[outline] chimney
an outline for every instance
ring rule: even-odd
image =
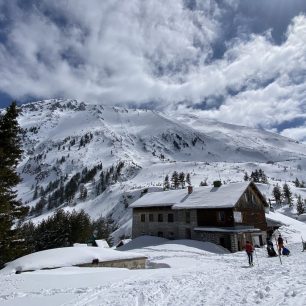
[[[213,186],[216,188],[220,187],[222,185],[221,180],[218,180],[213,182]]]
[[[191,194],[193,191],[193,187],[194,186],[188,185],[187,189],[188,187],[188,194]]]

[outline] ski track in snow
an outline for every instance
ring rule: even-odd
[[[158,305],[162,306],[171,305],[267,305],[306,305],[306,270],[302,269],[306,263],[306,252],[302,253],[300,245],[290,245],[291,255],[287,257],[282,256],[283,265],[280,265],[279,258],[267,258],[265,249],[258,249],[254,255],[255,267],[249,268],[247,264],[247,258],[244,252],[224,255],[202,254],[190,253],[188,258],[185,252],[178,251],[174,258],[175,251],[159,250],[146,250],[151,253],[150,260],[154,262],[174,264],[172,268],[123,271],[123,275],[115,280],[104,280],[101,285],[92,285],[86,286],[86,281],[82,281],[82,274],[74,274],[79,286],[71,287],[60,286],[57,282],[57,287],[39,290],[33,286],[32,290],[22,290],[25,282],[31,279],[47,278],[52,271],[42,275],[27,273],[24,280],[21,275],[11,275],[0,278],[7,294],[0,294],[0,305],[18,305],[14,302],[22,301],[24,305],[32,305],[26,301],[37,298],[42,301],[47,301],[43,305],[83,306],[88,305],[132,305]],[[52,304],[50,297],[56,297],[60,298],[61,304]],[[106,274],[101,275],[97,273],[98,277],[102,279]],[[114,269],[114,274],[119,270]],[[112,271],[107,272],[111,275]]]

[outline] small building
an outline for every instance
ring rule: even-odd
[[[141,235],[150,235],[168,238],[169,239],[191,239],[210,242],[221,245],[233,252],[241,250],[244,246],[246,240],[251,240],[256,245],[263,245],[266,240],[267,223],[265,213],[269,206],[265,198],[253,182],[243,182],[241,183],[233,183],[225,185],[217,184],[213,187],[206,186],[194,188],[190,186],[186,189],[157,192],[147,194],[130,205],[133,209],[133,220],[132,239]]]
[[[147,257],[142,254],[115,250],[109,248],[89,247],[65,247],[59,248],[45,250],[26,255],[8,263],[3,270],[12,273],[20,273],[45,269],[53,269],[71,266],[86,267],[110,267],[134,269],[145,269]]]
[[[108,243],[105,239],[99,239],[97,240],[96,238],[94,246],[100,247],[103,248],[110,248],[109,244]]]

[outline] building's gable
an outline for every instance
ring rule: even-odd
[[[235,205],[235,210],[264,210],[268,205],[265,199],[258,189],[254,183],[250,183],[244,192],[243,192],[238,201]]]

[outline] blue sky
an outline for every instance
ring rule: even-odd
[[[188,0],[87,0],[41,1],[19,0],[0,0],[0,107],[4,107],[13,99],[20,103],[47,98],[72,98],[92,103],[148,106],[167,111],[175,109],[202,112],[205,116],[226,122],[264,128],[301,140],[306,140],[306,0],[220,0],[216,1]]]

